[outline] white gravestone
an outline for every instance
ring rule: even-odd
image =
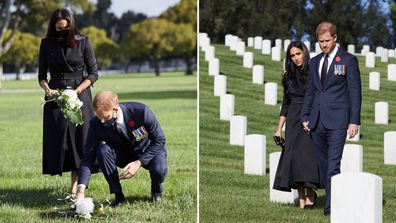
[[[349,49],[347,51],[352,54],[355,54],[355,45],[353,44],[349,44],[347,49]]]
[[[383,62],[387,63],[388,61],[388,49],[384,49],[386,48],[382,49],[381,56],[381,62]]]
[[[247,132],[247,118],[246,116],[242,116],[239,115],[231,117],[230,122],[230,144],[233,145],[239,145],[243,146],[244,144],[244,139]]]
[[[308,52],[312,51],[310,50],[311,46],[310,41],[305,41],[302,43],[304,43],[308,50]]]
[[[227,77],[223,75],[216,75],[214,78],[214,96],[221,96],[225,94],[226,94],[227,84]]]
[[[248,37],[248,47],[254,47],[254,38],[252,37]]]
[[[232,42],[233,35],[229,34],[226,34],[225,37],[225,44],[226,46],[230,46],[231,40]]]
[[[213,58],[215,58],[215,47],[213,46],[209,46],[206,48],[205,55],[205,59],[206,61],[210,61]]]
[[[254,39],[254,49],[262,49],[262,37],[260,36],[256,36]]]
[[[375,105],[375,124],[385,124],[387,125],[389,121],[389,106],[388,102],[376,102]]]
[[[262,65],[255,65],[253,66],[252,75],[252,82],[255,84],[260,84],[260,85],[264,84],[264,66]]]
[[[209,69],[208,74],[211,76],[219,75],[220,69],[220,62],[218,58],[212,58],[209,62]]]
[[[282,49],[282,39],[276,39],[275,42],[275,47],[280,47],[278,48]]]
[[[317,53],[317,54],[322,52],[320,46],[318,42],[315,42],[315,53]]]
[[[272,202],[285,203],[291,204],[295,203],[295,202],[298,197],[298,195],[297,190],[293,190],[290,192],[286,192],[273,189],[273,186],[277,168],[281,152],[274,152],[269,155],[269,159],[270,159],[269,163],[270,167],[270,185],[269,183],[270,191],[270,201]]]
[[[271,54],[271,40],[267,39],[264,39],[262,43],[262,54],[269,55]]]
[[[381,57],[383,49],[383,47],[376,47],[376,52],[375,50],[376,54],[377,57]]]
[[[345,173],[341,173],[331,178],[331,215],[330,217],[331,223],[382,223],[382,211],[383,199],[382,195],[383,191],[383,187],[382,178],[374,174],[363,172],[349,172]]]
[[[244,173],[247,174],[258,175],[262,176],[266,174],[266,137],[265,135],[253,134],[249,134],[251,135],[246,135],[244,141]]]
[[[277,83],[271,82],[269,82],[265,84],[265,97],[264,103],[270,105],[276,105],[277,103]]]
[[[363,56],[367,54],[369,51],[370,53],[370,46],[368,45],[363,45],[363,47],[361,51],[361,53]]]
[[[220,97],[220,119],[223,120],[230,121],[231,117],[234,116],[235,98],[235,96],[231,94],[225,94]]]
[[[388,57],[393,58],[395,57],[395,50],[393,49],[389,49],[388,52]]]
[[[289,45],[290,45],[291,41],[290,39],[285,39],[287,40],[284,40],[283,44],[284,48],[283,46],[284,52],[286,52]]]
[[[375,54],[372,52],[367,52],[365,56],[365,66],[369,68],[374,68],[375,66]]]
[[[211,46],[210,45],[210,39],[207,37],[202,37],[200,40],[200,46],[203,51],[206,51],[207,47]]]
[[[380,89],[380,73],[378,72],[370,72],[369,75],[369,88],[370,90],[374,90],[379,91]]]
[[[396,131],[389,131],[384,133],[384,163],[387,164],[392,164],[396,165]]]
[[[396,81],[396,64],[388,64],[387,69],[387,80],[394,81]]]
[[[243,55],[243,67],[248,68],[252,68],[253,64],[253,53],[251,52],[245,52]]]
[[[237,50],[237,46],[239,41],[239,39],[233,39],[233,37],[230,41],[230,50],[232,51],[236,51]]]
[[[342,156],[340,170],[341,168],[341,173],[350,172],[362,172],[363,170],[363,146],[356,144],[345,144]]]
[[[271,50],[271,57],[272,61],[281,61],[281,48],[274,46],[276,47],[272,47]]]
[[[242,56],[244,54],[245,50],[245,42],[241,41],[237,41],[239,42],[236,42],[236,54],[240,56]]]

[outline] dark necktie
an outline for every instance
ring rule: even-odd
[[[323,87],[323,85],[327,74],[328,60],[328,56],[329,55],[325,54],[323,63],[321,71],[321,81]]]
[[[121,139],[125,141],[126,140],[128,140],[127,136],[125,135],[121,128],[116,121],[114,124],[114,128],[117,134]]]

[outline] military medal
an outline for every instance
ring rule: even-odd
[[[334,74],[337,75],[345,75],[345,65],[337,64],[335,65],[334,66]]]
[[[146,130],[144,126],[142,126],[132,131],[132,133],[134,137],[137,140],[135,141],[140,141],[147,137],[148,136],[148,132]]]

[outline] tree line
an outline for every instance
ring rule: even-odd
[[[148,18],[144,14],[131,11],[124,12],[119,19],[114,13],[109,12],[112,0],[98,0],[96,4],[85,0],[58,0],[46,1],[24,0],[0,0],[0,76],[3,72],[3,64],[12,64],[15,68],[17,76],[28,66],[37,67],[40,41],[46,34],[50,15],[55,9],[65,7],[72,11],[82,34],[89,36],[93,46],[99,68],[106,69],[113,63],[123,63],[127,66],[132,61],[138,61],[149,60],[153,62],[156,75],[160,74],[159,62],[166,57],[181,58],[186,62],[187,68],[186,74],[193,74],[193,63],[196,56],[196,0],[182,0],[177,4],[171,7],[158,17],[154,18]]]
[[[323,21],[329,21],[337,25],[338,41],[342,47],[346,48],[348,44],[354,44],[360,47],[366,43],[372,47],[381,46],[389,48],[395,48],[396,32],[396,6],[394,1],[386,0],[339,0],[335,1],[325,0],[285,0],[281,1],[275,0],[226,0],[222,1],[208,0],[200,0],[199,6],[200,16],[200,32],[206,32],[214,42],[224,42],[224,38],[226,34],[233,34],[245,39],[252,36],[260,36],[273,40],[277,38],[288,39],[316,41],[315,30],[318,24]]]

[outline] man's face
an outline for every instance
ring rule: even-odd
[[[320,47],[323,52],[327,54],[329,53],[335,48],[336,44],[337,36],[335,35],[332,36],[329,31],[319,35],[318,40]]]
[[[104,109],[99,107],[97,110],[95,110],[97,116],[101,122],[102,123],[103,123],[113,118],[116,118],[117,116],[118,106],[116,106],[110,109]]]

